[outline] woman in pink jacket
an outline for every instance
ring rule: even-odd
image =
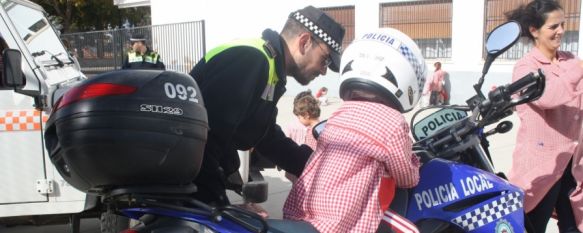
[[[530,52],[515,64],[512,80],[516,80],[527,74],[542,69],[546,77],[546,85],[544,93],[539,99],[531,103],[518,106],[517,111],[521,121],[518,133],[509,180],[523,189],[525,193],[524,207],[537,232],[545,232],[546,226],[555,209],[558,219],[559,232],[583,232],[583,192],[581,183],[583,179],[583,163],[581,159],[583,152],[579,144],[581,138],[583,114],[583,81],[583,68],[580,60],[572,54],[558,50],[565,31],[564,27],[565,19],[563,8],[555,1],[536,0],[507,13],[508,18],[521,23],[523,34],[532,40],[534,45]]]

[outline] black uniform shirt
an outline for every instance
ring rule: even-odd
[[[212,173],[216,166],[220,166],[226,175],[236,171],[240,165],[236,150],[246,150],[253,147],[270,160],[285,170],[299,176],[312,150],[306,145],[299,146],[285,135],[281,129],[276,123],[277,109],[276,104],[285,91],[286,77],[285,72],[282,39],[277,33],[271,30],[264,30],[262,39],[267,40],[271,48],[268,53],[275,57],[276,69],[279,79],[275,89],[274,101],[265,100],[260,97],[266,87],[269,74],[269,65],[266,56],[255,48],[247,46],[235,46],[222,51],[207,62],[203,59],[194,67],[190,74],[197,82],[201,91],[208,115],[210,129],[202,169]]]

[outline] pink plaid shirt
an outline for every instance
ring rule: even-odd
[[[434,72],[432,79],[429,86],[430,90],[431,91],[435,91],[439,92],[442,91],[443,87],[443,83],[445,79],[446,72],[445,71],[440,69]]]
[[[317,140],[316,140],[312,134],[312,127],[303,125],[299,120],[297,120],[287,125],[287,126],[284,131],[285,135],[290,138],[295,142],[300,145],[302,144],[306,144],[307,145],[314,150],[316,149]]]
[[[309,222],[321,232],[373,232],[377,229],[383,215],[379,201],[379,193],[381,177],[392,177],[398,187],[412,187],[416,185],[419,179],[419,161],[412,153],[412,143],[409,133],[409,128],[403,116],[397,111],[384,105],[370,102],[352,101],[347,101],[330,117],[325,128],[318,141],[318,145],[304,171],[292,188],[283,208],[284,218]]]
[[[558,63],[551,63],[537,48],[533,48],[530,52],[514,65],[513,80],[517,80],[530,72],[536,72],[537,68],[542,68],[546,77],[546,83],[543,95],[537,100],[531,103],[520,105],[516,108],[521,121],[514,150],[512,166],[509,175],[509,180],[524,190],[525,194],[525,200],[524,207],[527,212],[534,209],[551,187],[558,181],[569,162],[572,158],[572,173],[577,184],[575,189],[570,196],[571,202],[579,230],[583,231],[583,192],[582,188],[583,174],[583,166],[581,146],[582,133],[583,103],[582,95],[583,91],[583,71],[581,67],[580,60],[569,53],[558,51]]]

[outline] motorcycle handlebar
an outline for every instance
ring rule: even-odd
[[[459,141],[467,134],[473,132],[477,129],[496,122],[512,113],[512,107],[521,104],[536,100],[542,95],[544,88],[545,76],[540,68],[537,73],[530,73],[513,83],[499,87],[488,93],[488,99],[477,100],[477,104],[472,112],[472,115],[462,121],[458,122],[451,126],[436,133],[430,137],[421,140],[416,143],[420,146],[424,145],[433,151],[439,147],[452,141]]]
[[[540,71],[539,69],[539,73],[535,74],[531,72],[518,80],[508,85],[506,89],[508,93],[513,94],[516,92],[529,87],[537,83],[538,79],[540,79]]]

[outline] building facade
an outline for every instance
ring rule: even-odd
[[[428,69],[433,70],[432,64],[436,61],[442,62],[444,69],[450,73],[452,103],[462,103],[472,95],[471,86],[480,76],[484,60],[484,42],[488,32],[505,21],[503,13],[531,0],[370,0],[366,1],[346,0],[327,1],[323,0],[266,1],[262,0],[236,1],[204,0],[191,1],[187,0],[114,0],[119,7],[141,5],[151,5],[152,25],[205,20],[206,50],[210,49],[219,44],[237,38],[258,37],[265,27],[280,31],[290,12],[308,5],[312,5],[322,9],[343,24],[347,29],[345,46],[358,35],[370,30],[381,27],[394,27],[404,32],[413,38],[420,47],[427,61]],[[494,85],[500,85],[510,82],[513,63],[531,48],[527,40],[521,40],[518,44],[496,61],[492,66],[483,88],[487,90]],[[581,0],[558,0],[564,6],[567,20],[565,37],[562,50],[570,51],[583,58],[583,49],[579,49],[582,39],[579,35],[581,28]],[[308,87],[314,90],[322,86],[328,86],[332,95],[338,92],[333,79],[320,78]],[[289,81],[288,88],[292,94],[306,88]],[[337,77],[337,73],[329,72],[326,76]]]

